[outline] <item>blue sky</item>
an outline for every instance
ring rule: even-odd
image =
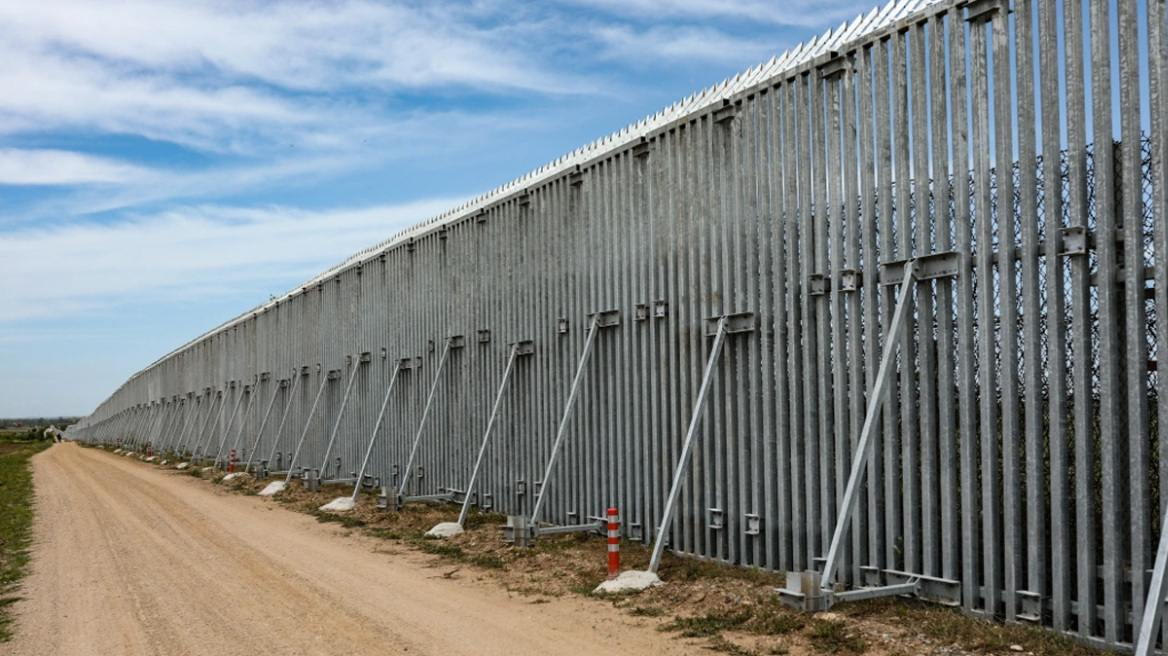
[[[0,417],[88,413],[136,371],[214,326],[283,292],[359,250],[551,161],[871,9],[872,1],[554,0],[539,2],[220,1],[9,0],[0,4],[0,322]]]

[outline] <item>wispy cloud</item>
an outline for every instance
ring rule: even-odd
[[[110,4],[76,0],[56,0],[50,12],[38,3],[0,3],[0,57],[6,64],[0,68],[0,134],[34,130],[91,128],[110,133],[138,135],[209,151],[242,150],[282,133],[329,134],[339,125],[351,124],[356,113],[365,123],[377,113],[335,95],[340,91],[374,90],[393,94],[457,87],[493,92],[580,93],[589,87],[579,79],[547,71],[536,51],[520,49],[531,29],[524,25],[477,24],[481,17],[446,5],[387,5],[358,1],[327,3],[301,1],[270,4],[182,3],[142,0]]]
[[[13,149],[0,148],[0,185],[70,185],[100,183],[123,183],[150,177],[150,172],[146,169],[107,158],[68,151],[43,149],[39,150]]]
[[[557,0],[564,4],[600,9],[616,15],[631,16],[658,21],[701,18],[709,18],[754,21],[775,25],[798,26],[814,26],[854,17],[859,6],[864,11],[882,3],[851,0],[790,0],[783,2],[775,2],[771,0],[739,0],[731,3],[720,0]]]
[[[737,37],[713,28],[688,26],[656,26],[640,29],[630,25],[605,25],[595,29],[593,35],[602,45],[605,58],[636,62],[644,62],[644,66],[660,66],[661,61],[678,60],[724,62],[750,62],[761,61],[775,54],[775,42]]]
[[[108,312],[128,302],[140,303],[150,299],[193,298],[209,294],[249,292],[262,301],[265,293],[280,293],[332,264],[407,227],[457,205],[463,199],[447,198],[420,201],[403,205],[315,212],[287,208],[191,207],[109,224],[82,223],[8,232],[5,237],[7,275],[0,277],[0,296],[6,304],[0,322],[13,322],[51,316],[74,316],[96,311]]]

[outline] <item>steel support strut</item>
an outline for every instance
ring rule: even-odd
[[[298,457],[310,426],[321,396],[329,381],[329,377],[326,373],[322,378],[320,387],[309,412],[302,434],[298,442],[293,456],[289,463],[287,474],[285,480],[285,484],[289,483],[294,472],[295,463]]]
[[[562,415],[549,459],[542,480],[542,484],[531,515],[530,525],[538,526],[539,515],[548,490],[550,486],[550,480],[572,411],[579,394],[582,379],[594,345],[596,335],[600,328],[601,313],[596,313],[593,317],[588,331],[586,340]]]
[[[211,423],[211,417],[214,412],[215,406],[217,402],[220,408],[219,415],[214,416],[217,423],[225,405],[225,400],[222,391],[216,391],[209,408],[207,417],[191,452],[191,458],[192,464],[202,455],[202,436]],[[224,399],[221,403],[219,401]]]
[[[693,445],[703,412],[706,399],[712,383],[714,371],[720,356],[729,326],[729,316],[722,316],[718,321],[714,342],[695,404],[679,460],[674,475],[671,488],[657,533],[648,571],[655,574],[658,570],[663,553],[666,540],[676,509],[677,500],[680,495],[683,479],[692,456]]]
[[[414,479],[411,473],[415,457],[441,376],[446,361],[450,350],[455,341],[455,337],[450,337],[446,340],[423,411],[421,419],[413,441],[398,491],[398,497],[405,496],[408,483]],[[363,472],[358,474],[358,487],[363,473]],[[354,489],[354,498],[356,497],[357,489]]]
[[[1166,580],[1166,569],[1168,569],[1168,509],[1166,509],[1161,525],[1161,533],[1151,579],[1149,583],[1147,596],[1138,630],[1138,634],[1134,651],[1135,656],[1151,656],[1155,648],[1156,639],[1164,608],[1165,596],[1168,592],[1168,580]]]
[[[394,369],[388,386],[376,421],[371,433],[369,441],[360,469],[357,473],[357,478],[351,498],[355,501],[359,493],[361,480],[368,464],[377,435],[382,423],[389,400],[401,367],[400,359],[396,364]]]
[[[899,296],[891,325],[885,339],[885,344],[872,395],[869,399],[866,415],[852,463],[852,467],[834,530],[820,584],[825,589],[831,590],[833,577],[837,567],[842,543],[859,499],[858,488],[864,477],[871,452],[871,436],[882,408],[884,398],[888,391],[891,369],[895,362],[895,351],[907,311],[910,306],[911,289],[916,279],[918,263],[914,260],[906,263]]]
[[[258,380],[252,385],[248,391],[248,401],[234,440],[232,444],[231,450],[234,451],[238,448],[244,432],[246,428],[247,421],[250,416],[250,411],[254,404],[255,397],[258,395]]]
[[[287,401],[284,409],[282,413],[281,419],[274,436],[272,449],[268,457],[268,462],[271,463],[279,446],[279,441],[288,415],[295,400],[295,395],[301,379],[304,375],[300,372],[294,371],[293,375],[295,379],[287,396]]]
[[[464,527],[474,490],[475,483],[485,454],[493,427],[516,360],[520,353],[522,342],[518,342],[512,345],[511,351],[503,377],[497,393],[495,402],[485,430],[479,452],[469,481],[466,487],[465,496],[457,523],[460,527]]]
[[[329,441],[325,449],[323,461],[320,470],[323,475],[327,468],[328,460],[345,411],[352,387],[361,365],[359,356],[353,363],[353,370],[351,373],[335,423],[330,435]],[[339,469],[336,473],[336,477],[341,478]]]
[[[266,426],[272,410],[282,388],[281,381],[276,381],[274,387],[273,394],[260,425],[255,438],[248,452],[249,456],[244,469],[245,472],[251,471],[251,466],[254,458],[254,454],[258,447],[263,431]]]
[[[227,425],[221,433],[220,445],[217,449],[215,459],[212,464],[217,467],[225,444],[229,435],[231,427],[234,425],[234,421],[243,400],[244,389],[241,386],[238,394],[236,403],[234,404],[232,413],[229,417],[229,421]],[[207,455],[209,455],[209,450],[212,442],[210,439],[207,446]]]

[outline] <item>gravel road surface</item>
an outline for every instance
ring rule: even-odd
[[[32,573],[25,579],[16,608],[16,639],[0,649],[10,656],[256,655],[507,654],[697,654],[710,652],[654,630],[653,625],[593,600],[565,597],[538,604],[477,578],[468,568],[447,579],[452,564],[435,565],[431,557],[386,546],[255,497],[232,494],[188,476],[132,462],[109,453],[62,442],[33,458],[37,509]]]

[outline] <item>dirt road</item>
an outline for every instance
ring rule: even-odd
[[[537,604],[479,580],[468,570],[449,580],[421,554],[375,552],[373,541],[337,535],[345,530],[254,497],[232,495],[189,477],[130,462],[113,454],[59,443],[33,459],[37,494],[37,518],[32,574],[26,579],[17,605],[16,640],[0,649],[13,656],[248,654],[367,656],[373,654],[666,654],[709,653],[696,645],[686,644],[600,602],[567,597]]]

